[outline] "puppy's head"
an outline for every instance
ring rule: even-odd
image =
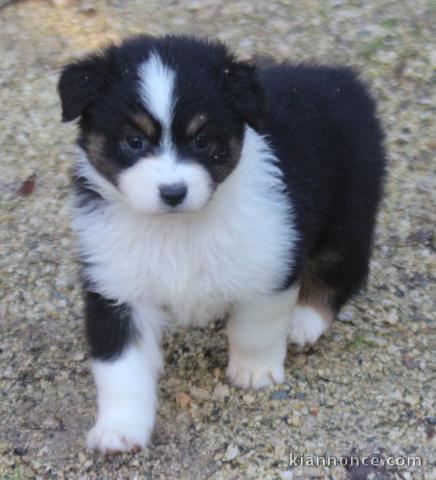
[[[254,68],[247,64],[236,60],[221,43],[182,37],[169,36],[161,38],[138,37],[67,66],[63,69],[58,86],[61,99],[64,122],[80,118],[80,130],[79,143],[96,172],[116,187],[126,202],[132,207],[150,214],[195,211],[205,206],[211,198],[215,189],[231,174],[239,161],[246,123],[255,129],[262,113],[263,99]]]

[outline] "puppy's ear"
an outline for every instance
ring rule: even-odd
[[[246,62],[232,60],[225,65],[224,69],[226,88],[230,89],[234,104],[237,110],[248,125],[255,129],[259,127],[259,124],[263,116],[265,108],[265,99],[263,91],[258,81],[256,68],[252,65]]]
[[[80,116],[96,97],[103,86],[105,81],[107,70],[107,62],[104,56],[92,56],[80,61],[75,62],[65,66],[62,70],[58,84],[58,91],[61,99],[62,109],[62,121],[66,122],[71,121]]]

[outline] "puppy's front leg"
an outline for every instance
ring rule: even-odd
[[[98,413],[96,424],[88,434],[87,443],[88,448],[97,449],[106,454],[137,449],[145,447],[150,437],[154,423],[156,404],[156,388],[157,376],[162,365],[161,355],[159,346],[160,328],[143,317],[139,323],[137,317],[142,314],[125,305],[117,306],[95,293],[87,292],[86,297],[86,317],[88,338],[90,343],[92,360],[91,365],[97,389]]]
[[[284,363],[287,347],[287,337],[289,332],[291,315],[297,300],[298,288],[294,287],[283,292],[259,296],[236,306],[228,324],[229,350],[229,362],[226,373],[233,384],[244,388],[261,388],[284,381]]]

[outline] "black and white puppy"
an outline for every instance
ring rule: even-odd
[[[88,436],[88,446],[105,452],[122,451],[147,446],[153,426],[156,407],[156,381],[163,364],[159,345],[162,329],[170,325],[200,325],[228,314],[229,361],[226,374],[232,383],[243,388],[262,388],[284,380],[284,363],[288,341],[301,345],[315,342],[324,332],[341,307],[364,282],[367,275],[376,211],[381,195],[385,163],[380,129],[373,102],[350,69],[282,64],[258,68],[237,60],[220,42],[177,36],[137,37],[64,67],[59,83],[64,122],[80,118],[79,157],[75,174],[76,199],[73,225],[79,241],[85,284],[86,323],[98,396],[98,420]]]

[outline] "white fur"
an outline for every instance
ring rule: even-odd
[[[149,214],[156,214],[168,212],[195,211],[203,207],[211,197],[211,178],[205,169],[197,163],[191,162],[175,162],[173,153],[165,153],[161,155],[140,160],[131,167],[123,171],[119,177],[119,189],[124,195],[128,203],[134,208]],[[184,183],[187,188],[187,195],[181,204],[174,208],[165,204],[160,197],[159,186]]]
[[[162,62],[161,58],[156,53],[152,53],[149,57],[139,68],[140,86],[139,84],[141,98],[147,108],[154,117],[160,121],[166,131],[168,131],[170,127],[173,113],[172,108],[175,102],[174,95],[174,88],[175,72]]]
[[[88,448],[97,449],[105,453],[131,450],[135,448],[144,448],[149,440],[154,423],[156,404],[156,387],[157,375],[163,366],[159,348],[160,332],[160,325],[156,322],[148,321],[150,312],[144,309],[135,311],[134,322],[140,333],[138,338],[124,349],[119,357],[109,361],[92,360],[92,370],[97,388],[98,404],[98,415],[96,423],[88,435],[87,442]],[[156,319],[154,314],[150,320]]]
[[[319,338],[328,328],[328,322],[313,308],[306,306],[297,306],[294,311],[291,320],[289,339],[292,342],[302,347],[306,344],[314,344]]]
[[[292,266],[292,251],[296,237],[290,208],[274,158],[263,138],[251,129],[247,129],[240,161],[234,172],[218,187],[212,200],[199,212],[149,216],[129,207],[111,184],[102,178],[82,156],[81,174],[86,174],[90,184],[110,201],[97,209],[77,208],[73,225],[77,233],[82,257],[89,263],[85,273],[98,292],[107,298],[133,305],[144,302],[157,307],[166,307],[174,321],[183,324],[205,324],[208,320],[224,313],[230,305],[249,299],[254,295],[266,293],[279,286]]]
[[[229,362],[226,374],[235,385],[245,388],[263,388],[276,383],[282,383],[284,379],[284,361],[286,356],[287,342],[291,313],[296,303],[298,295],[298,288],[294,287],[283,292],[274,294],[264,295],[254,298],[249,302],[237,305],[229,321],[228,329],[229,343]]]

